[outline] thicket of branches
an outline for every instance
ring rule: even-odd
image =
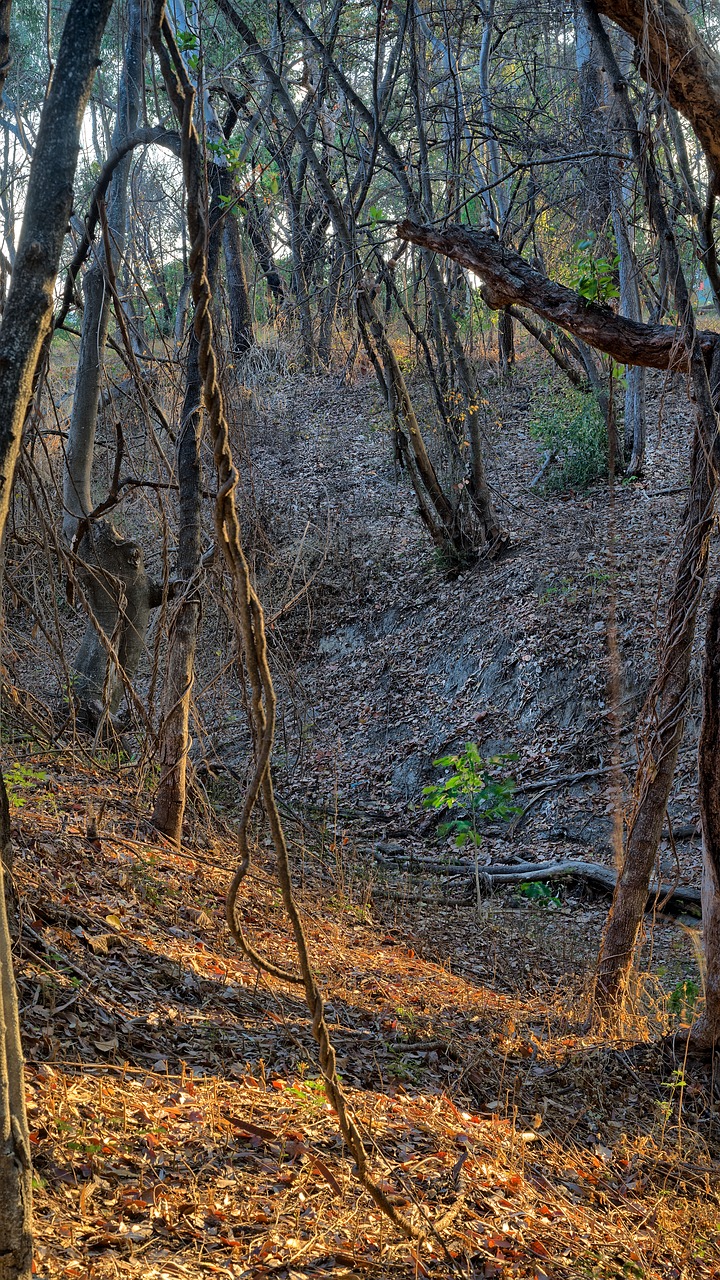
[[[687,382],[691,484],[664,643],[640,729],[641,753],[619,880],[599,960],[593,1017],[619,1018],[660,838],[687,706],[690,655],[705,581],[717,483],[720,350],[714,329],[697,322],[698,309],[720,310],[720,284],[715,243],[720,107],[717,15],[706,7],[689,14],[676,0],[522,4],[507,0],[256,5],[235,1],[74,0],[58,9],[0,2],[3,176],[0,192],[0,518],[5,529],[5,594],[15,622],[35,627],[59,683],[52,729],[91,750],[111,740],[157,770],[153,822],[172,840],[180,842],[191,779],[189,747],[202,722],[204,688],[197,685],[197,653],[208,624],[222,641],[223,660],[208,682],[242,682],[250,713],[246,796],[240,839],[241,866],[229,898],[228,922],[243,946],[233,903],[250,855],[250,817],[260,796],[271,830],[327,1085],[363,1179],[382,1208],[407,1230],[363,1165],[362,1145],[346,1113],[292,890],[270,773],[274,708],[262,605],[282,619],[296,600],[272,570],[273,537],[237,472],[252,465],[255,387],[279,375],[327,373],[349,382],[361,363],[376,376],[389,411],[395,453],[414,490],[419,519],[449,567],[512,551],[486,475],[485,405],[477,371],[490,359],[500,379],[511,376],[518,326],[593,410],[607,448],[610,479],[644,470],[646,369],[678,370]],[[700,770],[704,842],[706,1013],[691,1035],[694,1047],[712,1048],[720,1030],[720,832],[718,828],[718,596],[710,609]],[[13,1242],[16,1274],[27,1274],[28,1149],[5,921],[0,1117],[10,1191],[0,1198],[0,1237]],[[416,407],[407,352],[431,391],[433,420]],[[324,547],[315,562],[333,558],[328,533],[318,526],[307,543]]]

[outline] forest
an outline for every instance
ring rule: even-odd
[[[720,1280],[720,537],[720,4],[708,0],[39,0],[0,0],[0,1279],[451,1280]]]

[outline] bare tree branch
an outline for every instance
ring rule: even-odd
[[[610,308],[587,301],[574,291],[553,281],[534,268],[512,249],[502,244],[492,232],[451,224],[442,229],[424,226],[406,220],[397,225],[397,234],[402,239],[450,257],[480,277],[484,283],[483,298],[495,310],[514,304],[526,307],[600,351],[610,355],[619,362],[660,369],[687,369],[688,353],[679,330],[669,326],[641,323],[616,315]],[[719,338],[709,331],[698,334],[705,359],[710,356]]]

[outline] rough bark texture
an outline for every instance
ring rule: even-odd
[[[25,1100],[24,1075],[17,996],[13,971],[10,932],[6,905],[3,864],[0,859],[0,1280],[29,1280],[32,1273],[32,1175],[29,1136]]]
[[[223,246],[226,268],[228,302],[233,350],[235,355],[241,357],[254,345],[253,323],[244,264],[240,232],[236,216],[233,211],[228,211],[224,220]]]
[[[91,486],[95,437],[111,308],[111,293],[108,270],[115,276],[125,247],[128,209],[127,191],[132,152],[129,144],[137,135],[143,69],[146,19],[143,14],[143,0],[132,0],[122,74],[118,89],[117,112],[111,154],[122,157],[113,168],[109,186],[107,223],[110,265],[103,247],[99,249],[83,281],[84,307],[71,424],[69,429],[63,488],[65,510],[63,530],[66,541],[72,544],[83,521],[87,524],[78,547],[78,573],[91,613],[74,667],[77,678],[74,691],[93,722],[102,710],[104,691],[107,695],[111,715],[118,709],[123,693],[122,678],[115,664],[109,671],[108,645],[110,641],[126,677],[131,679],[137,672],[149,619],[150,602],[157,594],[144,569],[142,554],[136,543],[124,540],[111,526],[86,520],[93,510]]]
[[[12,0],[0,0],[0,95],[2,95],[5,83],[12,61],[9,50],[10,42],[10,23]]]
[[[76,0],[68,13],[51,86],[42,114],[26,198],[25,215],[10,289],[0,328],[0,531],[4,528],[25,415],[41,346],[50,323],[53,292],[64,237],[71,212],[80,127],[98,58],[100,38],[111,6],[111,0]]]
[[[98,59],[101,38],[112,0],[74,0],[67,14],[53,77],[43,108],[28,186],[22,230],[8,298],[0,327],[0,542],[4,533],[23,427],[41,348],[51,320],[53,293],[64,236],[71,211],[80,129]],[[31,1169],[17,1000],[13,972],[10,933],[5,905],[4,878],[0,858],[0,1280],[29,1280],[32,1269],[32,1222]]]
[[[713,1049],[720,1039],[720,587],[717,586],[708,616],[703,676],[703,717],[698,750],[700,812],[703,842],[702,908],[703,920],[703,946],[705,961],[705,1012],[691,1030],[691,1042],[694,1047],[705,1050]]]
[[[639,67],[646,80],[689,121],[704,150],[711,168],[720,173],[720,131],[717,126],[720,115],[720,58],[701,38],[693,20],[680,0],[597,0],[597,9],[633,37],[639,53]]]
[[[688,369],[689,363],[688,352],[675,327],[642,323],[616,315],[610,308],[585,301],[574,291],[554,282],[533,267],[512,249],[501,244],[493,233],[451,224],[441,230],[406,220],[397,225],[398,237],[450,257],[478,275],[484,282],[483,296],[491,307],[498,309],[514,304],[527,307],[550,322],[558,325],[594,348],[612,356],[621,363],[661,369],[669,368]],[[699,337],[704,355],[709,356],[718,340],[714,333],[700,332]]]
[[[1,771],[0,773],[0,858],[6,872],[11,872],[13,863],[12,846],[10,836],[10,815],[7,791]]]
[[[166,667],[161,700],[162,719],[158,737],[160,776],[153,814],[154,825],[176,843],[180,845],[186,803],[188,754],[190,746],[190,707],[201,606],[200,573],[202,546],[200,445],[202,430],[202,380],[200,374],[198,340],[194,325],[189,338],[184,401],[178,443],[179,516],[177,578],[180,584],[170,621]],[[221,200],[228,182],[228,175],[215,167],[211,170],[212,194],[210,217],[211,229],[207,259],[207,280],[211,295],[217,283],[222,233]]]

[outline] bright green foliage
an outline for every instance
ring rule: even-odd
[[[595,235],[592,233],[575,246],[579,256],[577,264],[577,273],[572,280],[572,285],[581,296],[588,301],[600,304],[606,303],[610,298],[620,297],[615,281],[619,262],[619,254],[610,259],[604,257],[596,258],[591,254],[595,244]]]
[[[47,780],[47,774],[43,771],[38,770],[29,765],[16,762],[4,772],[4,779],[9,802],[16,808],[22,807],[25,802],[25,792],[34,788]]]
[[[558,390],[546,386],[536,393],[531,404],[529,427],[531,436],[557,455],[557,468],[550,473],[544,485],[548,491],[555,491],[571,488],[584,488],[607,475],[607,434],[604,420],[595,397],[568,386]]]
[[[517,892],[527,899],[544,906],[560,906],[560,899],[553,894],[552,890],[548,884],[541,882],[531,882],[521,883]]]
[[[692,1020],[694,1008],[700,995],[700,986],[690,978],[678,983],[668,996],[668,1010],[679,1018],[683,1018],[688,1022]]]
[[[179,30],[176,34],[176,41],[181,52],[185,53],[197,49],[198,45],[198,38],[191,30]]]
[[[443,781],[423,788],[423,807],[444,811],[456,810],[459,815],[440,825],[438,831],[441,836],[453,835],[458,848],[470,842],[478,847],[482,839],[477,829],[478,819],[504,819],[520,811],[512,802],[516,784],[513,778],[502,776],[501,771],[506,762],[518,759],[515,753],[482,758],[475,743],[467,743],[461,754],[442,757],[434,761],[436,767],[452,770]]]

